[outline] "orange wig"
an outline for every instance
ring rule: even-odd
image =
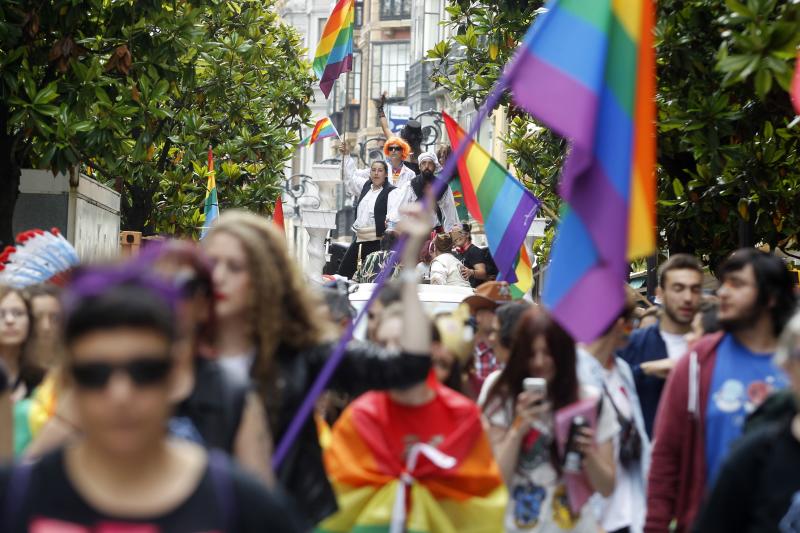
[[[389,146],[394,145],[399,146],[401,149],[402,160],[407,160],[411,152],[411,149],[409,144],[401,138],[396,136],[393,136],[388,138],[384,146],[383,150],[386,157],[390,157]]]

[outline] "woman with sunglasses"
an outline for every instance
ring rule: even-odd
[[[201,243],[212,262],[218,329],[216,348],[222,363],[237,367],[252,378],[266,409],[275,443],[280,441],[316,378],[333,350],[336,333],[321,314],[322,305],[302,279],[287,251],[285,237],[270,221],[251,213],[228,211],[221,216]],[[405,335],[401,354],[389,353],[372,345],[350,344],[328,387],[355,396],[371,388],[388,388],[403,387],[424,379],[430,368],[430,355],[413,353],[412,335]],[[314,524],[336,511],[336,500],[324,470],[316,427],[309,417],[286,458],[276,471],[278,480],[298,502],[310,524]],[[403,322],[407,331],[420,331],[425,325],[425,318],[420,316]],[[415,238],[409,245],[415,249],[421,245]]]
[[[408,143],[399,137],[390,136],[384,145],[384,154],[387,158],[387,162],[390,168],[390,183],[395,187],[401,187],[415,178],[417,173],[411,168],[405,165],[404,161],[408,160],[411,154],[411,148]]]
[[[0,473],[0,529],[10,533],[30,531],[171,531],[190,532],[213,531],[298,531],[298,527],[286,504],[259,482],[238,470],[222,454],[208,454],[200,445],[168,437],[166,428],[172,409],[171,397],[175,386],[175,344],[176,326],[172,289],[157,278],[115,267],[76,272],[67,295],[65,325],[65,376],[74,391],[74,406],[82,427],[82,437],[69,446],[48,454],[35,463],[21,464]]]
[[[337,274],[348,278],[352,278],[363,260],[367,258],[371,253],[379,251],[381,247],[381,241],[387,228],[388,203],[390,192],[396,189],[387,180],[388,165],[383,161],[373,161],[369,169],[355,170],[355,164],[347,165],[345,183],[349,193],[357,198],[355,205],[356,217],[353,227],[355,235],[340,264]]]

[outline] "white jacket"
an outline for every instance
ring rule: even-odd
[[[387,217],[390,226],[396,225],[400,218],[400,210],[404,205],[415,203],[418,199],[410,182],[390,192],[387,208]],[[458,225],[460,221],[456,210],[454,197],[452,191],[447,185],[445,192],[437,203],[442,213],[442,219],[441,224],[445,232],[449,232]],[[432,226],[436,227],[440,224],[436,213],[432,213]]]
[[[472,286],[465,280],[461,273],[461,269],[462,263],[450,253],[443,253],[432,260],[430,268],[430,284],[468,287]]]

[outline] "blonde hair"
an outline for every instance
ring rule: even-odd
[[[256,357],[253,368],[253,376],[261,390],[268,388],[274,377],[273,359],[278,346],[282,344],[296,350],[306,349],[327,340],[328,333],[325,321],[319,313],[322,306],[318,297],[308,290],[286,248],[285,237],[270,221],[255,214],[244,211],[225,211],[210,231],[210,235],[225,233],[237,239],[245,249],[253,292],[251,311],[256,341]]]

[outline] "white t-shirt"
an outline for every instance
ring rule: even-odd
[[[599,528],[596,515],[588,505],[570,517],[565,484],[551,464],[551,436],[541,434],[535,442],[527,445],[524,439],[517,464],[509,489],[509,501],[504,521],[505,531],[509,533],[562,533],[566,531],[577,533],[597,533]],[[612,410],[603,401],[596,429],[596,442],[600,444],[610,441],[619,431],[619,426]],[[513,400],[509,400],[503,405],[489,405],[484,408],[484,413],[490,425],[509,429],[513,423]],[[488,391],[500,373],[489,375],[483,388]],[[579,396],[585,398],[597,395],[582,387]]]
[[[357,214],[354,226],[358,228],[367,228],[375,226],[375,205],[378,197],[383,190],[382,188],[370,188],[370,189],[360,202],[358,206]]]
[[[250,371],[255,358],[255,353],[249,353],[240,355],[226,356],[218,358],[217,361],[224,371],[228,373],[238,380],[247,383],[250,379]]]
[[[609,498],[601,498],[601,525],[605,531],[614,531],[626,527],[632,527],[632,531],[641,531],[643,524],[632,524],[634,518],[633,505],[646,505],[644,494],[639,494],[638,486],[635,476],[641,475],[640,469],[633,471],[623,468],[617,461],[615,480],[615,490]],[[605,370],[605,384],[608,394],[616,407],[624,418],[631,419],[633,412],[633,407],[630,400],[631,396],[619,372],[618,368],[615,364],[611,369]],[[620,436],[619,431],[614,437],[614,445],[615,457],[619,457]],[[608,397],[604,400],[608,403]],[[613,406],[609,406],[613,411]]]
[[[684,334],[678,334],[670,333],[659,330],[661,336],[666,346],[667,350],[668,358],[674,360],[680,359],[687,351],[688,347],[688,343]]]
[[[438,256],[432,260],[430,270],[430,283],[434,285],[442,285],[466,287],[470,287],[469,282],[465,280],[461,272],[462,263],[450,253],[445,253]]]

